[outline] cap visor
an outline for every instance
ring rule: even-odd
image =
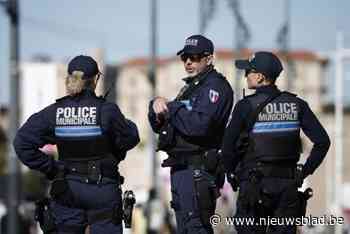
[[[184,49],[181,49],[183,50],[178,51],[176,55],[178,56],[184,53]]]
[[[235,63],[236,68],[244,70],[251,69],[250,63],[249,60],[236,60]]]

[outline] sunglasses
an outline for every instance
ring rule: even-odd
[[[206,57],[205,55],[199,54],[182,54],[180,57],[183,62],[186,62],[188,58],[189,59],[191,60],[189,61],[196,62],[200,62],[202,58]]]
[[[246,78],[249,74],[253,73],[257,73],[257,71],[253,69],[248,69],[246,70],[245,71],[245,76]]]

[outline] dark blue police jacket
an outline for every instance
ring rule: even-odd
[[[102,98],[96,96],[93,90],[85,90],[76,96],[67,96],[57,100],[55,103],[32,115],[23,125],[18,131],[13,143],[16,152],[20,160],[27,166],[32,169],[40,171],[48,176],[52,177],[57,170],[59,164],[64,162],[54,160],[54,158],[43,153],[38,149],[47,144],[58,144],[60,134],[67,134],[63,128],[57,128],[57,125],[67,126],[75,124],[80,125],[80,127],[72,127],[68,133],[77,140],[88,134],[92,134],[98,127],[98,132],[108,138],[111,152],[116,158],[110,160],[119,162],[120,161],[117,157],[129,150],[138,144],[139,140],[139,136],[137,128],[135,124],[124,117],[117,105],[106,101]],[[93,105],[100,102],[98,112],[99,119],[96,120],[96,109]],[[96,124],[94,121],[98,121],[97,125],[93,129],[87,125]],[[86,131],[82,131],[81,127],[87,127]],[[111,161],[111,165],[116,163]]]
[[[169,111],[169,123],[175,128],[177,133],[184,137],[192,144],[200,146],[206,149],[211,149],[220,147],[226,124],[230,114],[233,102],[233,91],[230,85],[224,76],[212,68],[200,75],[197,75],[201,77],[191,77],[183,79],[187,85],[195,79],[203,80],[199,87],[192,92],[186,100],[176,100],[172,101],[167,104]],[[159,132],[164,123],[165,122],[157,122],[155,114],[152,107],[154,101],[151,101],[149,107],[149,120],[153,130],[157,133]]]
[[[237,166],[243,159],[239,157],[236,151],[236,145],[240,134],[248,123],[249,115],[253,111],[250,99],[260,96],[269,96],[279,91],[275,85],[270,85],[257,88],[255,94],[248,96],[237,103],[234,108],[232,113],[232,117],[226,130],[223,142],[222,151],[225,167],[227,172],[234,173]],[[299,98],[291,94],[286,96],[295,103],[298,109],[296,119],[298,126],[312,142],[314,144],[307,160],[304,166],[303,171],[305,177],[313,173],[323,160],[330,146],[330,140],[327,133],[319,121],[306,102],[300,98]],[[273,146],[269,145],[265,145],[266,151],[270,150],[274,150]],[[257,121],[252,133],[260,123]],[[292,132],[285,132],[288,134],[292,134]],[[264,112],[259,113],[264,115]],[[299,131],[295,131],[294,132],[299,133]],[[261,128],[257,130],[258,132]]]

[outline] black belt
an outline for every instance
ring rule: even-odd
[[[193,166],[202,166],[204,163],[204,158],[203,160],[204,154],[204,153],[200,154],[192,155],[183,156],[184,159],[183,159],[186,165]]]
[[[204,166],[204,161],[203,156],[204,158],[204,152],[200,154],[196,153],[197,154],[188,154],[190,153],[178,155],[171,155],[166,159],[163,161],[162,166],[163,167],[167,167],[186,168],[190,166],[193,167],[199,167]]]
[[[239,180],[244,180],[248,179],[252,172],[252,171],[256,171],[257,174],[258,172],[260,176],[265,177],[279,178],[286,179],[295,179],[296,165],[291,166],[293,165],[288,166],[275,164],[265,164],[257,163],[255,167],[251,167],[249,168],[245,167],[242,171],[242,168],[238,173]]]
[[[120,176],[118,172],[110,170],[111,169],[105,170],[104,170],[102,166],[97,162],[99,161],[79,162],[67,162],[66,160],[65,166],[65,170],[66,174],[70,174],[82,176],[89,176],[93,173],[95,173],[101,176],[101,177],[105,177],[113,179],[120,179]]]
[[[272,166],[263,166],[260,170],[263,176],[266,177],[274,177],[290,179],[294,179],[295,178],[295,174],[296,166],[287,168]]]

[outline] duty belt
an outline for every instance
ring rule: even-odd
[[[190,154],[172,155],[171,155],[165,160],[163,161],[162,166],[163,167],[182,167],[186,168],[191,166],[198,167],[204,166],[204,159],[203,159],[205,152],[201,152],[203,153]]]
[[[283,165],[283,166],[276,164],[265,164],[257,163],[255,167],[247,168],[242,168],[238,173],[239,180],[247,180],[252,173],[252,171],[255,171],[260,174],[261,177],[270,177],[277,178],[290,179],[294,179],[295,177],[296,165],[291,166],[287,166]]]
[[[100,162],[98,161],[79,162],[75,162],[69,161],[70,162],[65,161],[65,168],[66,174],[70,174],[77,175],[85,177],[92,177],[96,179],[97,180],[101,180],[102,177],[105,177],[113,179],[121,180],[121,177],[118,172],[110,170],[111,169],[104,170]],[[123,181],[118,181],[121,182]]]
[[[204,153],[201,153],[201,154],[182,156],[184,158],[183,161],[184,161],[186,165],[198,166],[202,166],[204,163],[204,158],[203,160]]]

